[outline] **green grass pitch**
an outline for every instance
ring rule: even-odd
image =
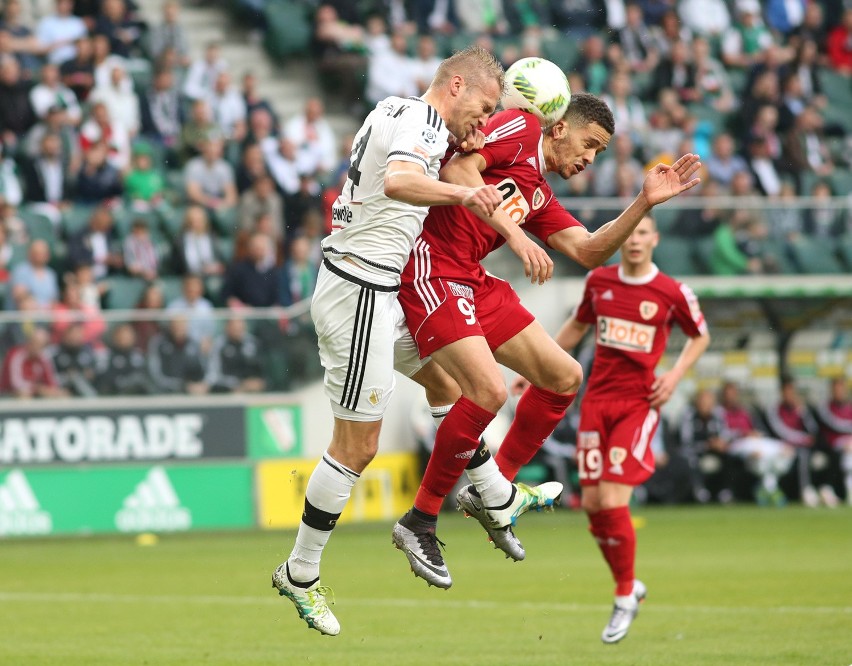
[[[491,548],[477,522],[454,515],[442,516],[438,534],[447,543],[446,558],[456,584],[448,592],[429,587],[411,575],[403,555],[390,546],[390,524],[343,526],[333,535],[323,566],[323,582],[336,591],[335,611],[343,626],[341,635],[331,639],[306,628],[291,605],[270,587],[270,574],[292,544],[293,532],[164,535],[155,546],[139,547],[131,537],[0,542],[0,663],[7,666],[272,664],[477,666],[506,664],[671,665],[847,666],[852,663],[852,509],[824,510],[731,508],[643,508],[638,511],[639,573],[650,593],[628,637],[616,646],[602,646],[599,637],[610,611],[612,586],[601,557],[586,530],[584,515],[561,510],[553,514],[524,516],[517,531],[527,550],[527,561],[512,564]]]

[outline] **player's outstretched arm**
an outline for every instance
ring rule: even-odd
[[[698,336],[689,338],[674,365],[670,370],[657,377],[652,386],[652,391],[648,398],[653,408],[659,408],[669,400],[679,382],[688,369],[693,365],[709,346],[710,342],[710,336],[708,332]]]
[[[499,207],[491,214],[484,216],[474,209],[467,206],[483,221],[505,238],[507,246],[520,258],[524,266],[525,274],[534,283],[542,284],[553,276],[553,262],[544,249],[531,240],[515,222]],[[485,167],[485,159],[477,153],[455,155],[442,169],[440,175],[441,180],[450,183],[467,186],[472,188],[485,187],[481,172]]]
[[[548,239],[548,244],[556,250],[566,255],[586,268],[594,268],[606,262],[627,239],[641,220],[654,206],[664,202],[679,194],[696,186],[701,180],[694,176],[701,167],[700,156],[690,153],[683,156],[672,165],[659,164],[649,171],[645,179],[642,190],[628,207],[614,220],[604,225],[592,234],[579,227],[571,227],[551,235]]]

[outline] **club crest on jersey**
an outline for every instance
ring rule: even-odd
[[[642,301],[639,306],[640,315],[645,321],[649,320],[655,316],[658,311],[659,307],[657,303],[652,301]]]
[[[535,189],[532,199],[532,210],[538,210],[544,204],[545,200],[545,196],[540,187]]]
[[[619,447],[614,447],[610,449],[609,454],[610,463],[615,466],[620,466],[625,461],[627,457],[627,453],[626,449]]]
[[[421,136],[424,142],[428,144],[434,144],[437,140],[438,137],[436,132],[432,128],[428,127],[422,131]]]
[[[370,392],[368,396],[368,400],[370,404],[374,406],[378,405],[381,400],[383,391],[375,388],[370,390]]]

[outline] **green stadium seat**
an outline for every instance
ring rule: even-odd
[[[852,273],[852,233],[847,233],[838,240],[838,247],[839,255],[844,263],[848,271]]]
[[[693,241],[686,239],[664,235],[654,253],[654,261],[663,272],[675,276],[693,275],[699,272],[696,263],[693,258]]]
[[[223,262],[227,263],[231,262],[234,254],[235,244],[235,239],[231,237],[229,238],[220,238],[216,239],[216,243],[217,249]]]
[[[789,274],[796,273],[796,267],[790,258],[787,244],[781,240],[773,238],[767,238],[763,244],[763,259],[773,261],[777,267],[779,272],[783,274]]]
[[[700,273],[705,274],[712,274],[713,257],[715,242],[711,235],[706,237],[702,237],[693,241],[694,256],[700,268]]]
[[[852,194],[852,169],[842,169],[838,168],[831,174],[830,179],[835,196],[846,196]]]
[[[271,57],[282,60],[294,55],[306,52],[309,47],[312,35],[312,27],[306,15],[306,11],[302,3],[285,0],[269,0],[263,9],[267,28],[264,45]]]
[[[837,106],[844,110],[848,113],[850,106],[852,106],[852,82],[849,77],[834,71],[828,68],[822,68],[819,75],[822,86],[823,92],[827,97],[831,106]]]
[[[182,278],[175,276],[166,276],[158,278],[158,282],[163,292],[164,301],[167,305],[182,295]]]
[[[62,227],[66,238],[75,235],[88,227],[89,220],[96,207],[92,206],[79,205],[75,205],[63,211],[62,222]]]
[[[579,53],[579,46],[576,40],[570,38],[564,37],[560,39],[549,40],[542,42],[542,52],[544,57],[558,65],[566,72],[570,71],[573,67],[578,59]]]
[[[146,281],[140,278],[121,276],[116,276],[108,279],[109,290],[106,297],[106,304],[109,309],[132,309],[136,307],[140,297],[146,286]]]
[[[800,236],[790,243],[790,252],[797,269],[802,273],[815,274],[838,274],[844,272],[843,268],[835,255],[836,246],[832,239]]]
[[[656,222],[658,230],[663,236],[671,232],[675,225],[678,216],[680,212],[678,208],[663,206],[657,206],[653,212],[653,217]]]
[[[26,206],[22,206],[19,210],[19,215],[26,226],[29,237],[33,240],[45,240],[53,248],[58,240],[56,231],[52,221],[44,214]]]

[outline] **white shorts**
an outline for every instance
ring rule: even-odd
[[[375,421],[382,418],[395,386],[394,369],[407,376],[415,375],[429,359],[420,359],[416,345],[407,328],[396,289],[373,284],[352,275],[340,275],[341,270],[324,262],[319,271],[316,288],[311,305],[311,313],[317,333],[321,363],[325,369],[324,384],[334,415],[341,419],[357,421]]]

